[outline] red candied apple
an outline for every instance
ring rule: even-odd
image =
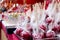
[[[28,6],[27,5],[24,9],[24,12],[28,11],[30,7]]]
[[[15,7],[11,10],[15,10],[19,8]]]
[[[32,36],[33,36],[33,40],[37,40],[40,39],[40,35],[36,33],[33,33]]]
[[[16,32],[17,35],[21,35],[19,34],[24,30],[21,29],[17,29]]]
[[[59,34],[60,32],[60,24],[58,28],[59,28]]]
[[[24,31],[22,32],[21,33],[21,37],[25,40],[32,40],[32,35],[28,32]]]
[[[39,34],[41,39],[44,38],[46,38],[46,34],[45,33],[41,33]]]
[[[57,32],[57,28],[55,27],[51,29],[55,32]]]
[[[33,32],[32,26],[29,24],[27,24],[27,29],[30,31],[28,32]]]
[[[48,17],[46,19],[46,23],[48,23],[48,24],[52,22],[54,20],[52,18]]]
[[[53,31],[49,31],[46,33],[46,37],[49,38],[55,37],[55,32]]]
[[[33,39],[40,39],[45,38],[45,34],[43,33],[37,33],[39,34],[34,33],[33,35]]]
[[[56,25],[51,29],[55,32],[60,32],[60,26],[58,25]]]
[[[60,25],[58,25],[57,30],[58,33],[60,33]]]
[[[33,33],[33,38],[38,38],[39,35],[35,33]]]
[[[3,19],[5,15],[2,15],[2,17]]]
[[[28,28],[28,31],[32,33],[33,31],[33,29],[32,28]]]
[[[46,30],[47,29],[45,25],[41,24],[40,26],[39,24],[39,28],[44,30],[45,32]]]

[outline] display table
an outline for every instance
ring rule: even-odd
[[[2,28],[1,24],[2,22],[0,20],[0,40],[1,40],[1,26]]]
[[[8,34],[6,28],[6,24],[5,26],[4,22],[2,22],[2,29],[4,32],[8,40],[19,40],[15,34]],[[1,23],[1,22],[0,21],[0,23]]]

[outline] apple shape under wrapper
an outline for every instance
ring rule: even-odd
[[[31,25],[29,24],[27,24],[27,30],[32,33],[33,31],[33,29]]]
[[[33,40],[32,35],[28,32],[24,31],[23,30],[20,34],[23,39],[26,40]]]
[[[54,31],[47,31],[46,36],[48,38],[56,37],[54,36],[56,35]]]
[[[39,25],[39,28],[45,31],[47,30],[45,29],[47,29],[45,25],[41,24],[43,25]]]
[[[52,29],[54,32],[59,33],[60,33],[60,25],[55,25]]]
[[[54,20],[52,18],[48,17],[46,19],[46,23],[48,23],[48,24],[52,22]]]
[[[21,35],[19,34],[24,30],[21,29],[17,29],[16,32],[17,35]]]

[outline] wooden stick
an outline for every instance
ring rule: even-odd
[[[23,4],[26,4],[26,0],[23,0]]]
[[[46,0],[44,2],[43,10],[44,9],[45,11],[46,1]]]

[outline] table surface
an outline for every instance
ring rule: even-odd
[[[4,32],[8,40],[19,40],[19,38],[14,34],[8,34],[6,30],[6,26],[9,26],[9,24],[4,22],[2,22],[2,29]],[[60,37],[60,33],[58,36]],[[12,26],[11,23],[10,25]],[[1,26],[1,22],[0,24]],[[14,25],[14,24],[13,23],[13,25]]]
[[[6,24],[5,26],[2,22],[2,29],[4,32],[8,40],[19,40],[15,34],[8,34],[6,31]]]

